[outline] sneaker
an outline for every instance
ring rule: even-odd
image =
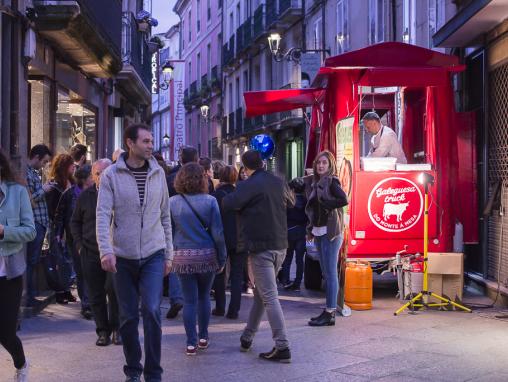
[[[197,354],[197,350],[195,346],[187,346],[186,349],[186,355],[189,356],[195,356]]]
[[[207,339],[200,339],[198,343],[198,349],[203,350],[207,349],[209,346],[209,340]]]
[[[178,303],[174,303],[176,304],[172,304],[170,308],[167,313],[166,318],[168,319],[172,319],[176,318],[179,312],[183,307],[183,305]]]
[[[326,309],[321,316],[321,317],[314,320],[309,321],[307,325],[315,327],[326,326],[334,326],[335,324],[335,311],[331,312],[327,312]]]
[[[289,284],[288,284],[285,286],[284,287],[285,290],[290,291],[300,291],[300,284],[298,283],[293,282]]]
[[[291,361],[291,356],[290,349],[288,348],[284,348],[286,349],[279,350],[274,347],[270,352],[262,353],[259,354],[259,358],[275,362],[284,363],[290,363]]]
[[[20,369],[16,369],[14,379],[14,381],[19,382],[27,382],[28,380],[29,364],[27,359],[25,362],[25,365]]]
[[[252,341],[248,341],[243,339],[244,338],[240,338],[241,345],[240,347],[240,351],[243,352],[247,352],[251,349],[252,343]]]
[[[254,292],[253,288],[247,288],[247,289],[246,293],[252,295],[254,294]]]

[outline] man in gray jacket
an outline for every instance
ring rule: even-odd
[[[126,361],[124,372],[127,377],[126,381],[140,381],[140,377],[143,372],[145,381],[161,381],[162,369],[160,365],[161,353],[161,317],[160,306],[162,298],[163,277],[169,272],[172,258],[172,239],[167,186],[164,172],[152,155],[153,147],[153,139],[150,127],[140,124],[129,126],[124,133],[124,142],[129,151],[120,156],[115,164],[106,169],[102,175],[97,207],[97,236],[102,266],[104,270],[114,273],[114,281],[117,294],[120,314],[120,328]],[[145,365],[141,365],[141,350],[138,331],[139,315],[138,309],[140,297],[144,331]]]

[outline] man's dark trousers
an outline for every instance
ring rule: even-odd
[[[96,327],[96,331],[98,335],[105,334],[109,336],[111,332],[119,329],[119,316],[117,299],[113,284],[113,274],[106,272],[101,268],[100,254],[84,247],[80,251],[80,257],[82,270],[87,290],[89,303],[94,316]],[[108,312],[108,305],[109,307],[109,315]]]

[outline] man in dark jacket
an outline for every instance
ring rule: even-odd
[[[108,346],[111,342],[111,336],[114,344],[118,345],[122,343],[118,330],[119,324],[118,306],[112,280],[112,274],[102,269],[96,235],[96,211],[98,188],[100,184],[100,177],[102,173],[112,162],[107,159],[101,159],[94,163],[92,170],[92,174],[95,184],[82,192],[77,199],[75,209],[71,219],[71,230],[74,241],[75,248],[79,251],[83,274],[88,289],[89,301],[95,321],[98,338],[96,342],[96,346]],[[109,306],[109,318],[108,315],[108,304]]]
[[[259,152],[250,149],[242,155],[242,161],[249,178],[242,182],[238,183],[236,191],[224,197],[222,205],[224,211],[233,210],[237,211],[239,218],[239,239],[247,250],[254,275],[255,281],[254,301],[246,327],[241,337],[241,351],[248,351],[252,344],[253,338],[258,329],[265,308],[275,342],[275,346],[271,351],[259,354],[260,358],[268,360],[287,363],[291,362],[291,357],[284,318],[278,296],[276,276],[281,267],[285,257],[288,244],[286,208],[294,203],[284,181],[263,169],[263,161]]]
[[[179,164],[170,171],[166,179],[167,179],[168,188],[169,196],[170,197],[177,195],[177,193],[174,187],[174,183],[177,174],[181,167],[187,163],[198,162],[199,159],[197,150],[193,147],[187,147],[181,148],[179,156]]]

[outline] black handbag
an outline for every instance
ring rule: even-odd
[[[72,283],[72,275],[73,271],[72,262],[69,255],[68,250],[66,245],[56,240],[56,238],[52,238],[49,248],[42,260],[47,283],[52,290],[59,292],[68,290]]]

